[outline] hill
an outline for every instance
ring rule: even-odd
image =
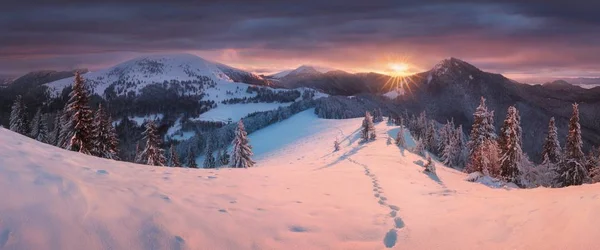
[[[592,249],[600,243],[598,225],[600,221],[597,185],[587,185],[558,189],[537,188],[532,190],[498,189],[464,181],[466,175],[438,164],[438,177],[423,174],[421,164],[422,158],[395,146],[389,137],[397,132],[398,128],[380,124],[376,125],[378,140],[367,144],[359,143],[358,129],[362,119],[334,120],[317,119],[311,109],[249,135],[256,153],[257,167],[249,169],[228,169],[212,170],[151,167],[91,157],[45,145],[0,128],[0,216],[0,248],[5,249],[386,249]],[[333,152],[333,140],[337,137],[343,148],[338,152]]]

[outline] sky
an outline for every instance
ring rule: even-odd
[[[515,79],[537,79],[555,77],[600,77],[600,63],[600,1],[564,0],[457,1],[381,0],[337,0],[319,1],[297,0],[189,0],[167,1],[143,0],[87,0],[2,0],[0,11],[0,74],[19,74],[42,69],[64,70],[78,68],[101,69],[144,54],[185,52],[261,74],[267,74],[305,64],[317,65],[354,72],[370,71],[384,73],[393,71],[394,65],[402,64],[406,73],[426,71],[444,58],[453,57],[459,58],[487,71],[504,74]]]

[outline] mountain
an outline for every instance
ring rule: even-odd
[[[235,82],[214,63],[199,57],[189,54],[170,54],[166,55],[156,55],[144,56],[133,59],[109,68],[82,75],[90,89],[93,93],[103,96],[109,87],[114,88],[117,96],[132,93],[139,93],[141,89],[151,84],[161,83],[174,81],[179,82],[190,82],[194,83],[202,88],[202,85],[212,85],[220,81],[231,82]],[[64,88],[72,85],[73,78],[68,78],[46,84],[54,96],[57,96]],[[230,72],[237,73],[236,76],[240,76],[239,71],[229,70]]]
[[[236,82],[251,84],[256,85],[271,85],[269,80],[265,79],[258,75],[242,70],[223,64],[219,63],[215,63],[216,66],[233,81]]]
[[[468,132],[473,121],[473,113],[480,101],[481,96],[485,97],[488,108],[495,111],[495,118],[496,128],[499,129],[505,117],[507,108],[512,105],[516,106],[522,118],[524,150],[534,159],[539,159],[541,148],[549,119],[554,116],[557,120],[560,138],[563,143],[566,137],[568,120],[572,112],[572,103],[576,102],[580,103],[581,121],[586,148],[600,144],[600,92],[567,85],[561,82],[548,85],[531,85],[518,83],[499,74],[485,72],[468,63],[456,58],[450,58],[442,61],[428,71],[411,76],[405,94],[396,99],[402,106],[415,111],[425,110],[429,116],[441,122],[452,119],[458,124],[462,124]]]
[[[505,187],[497,189],[465,181],[466,174],[446,167],[435,160],[436,174],[423,173],[423,158],[389,143],[385,138],[394,137],[400,130],[383,122],[376,125],[377,140],[361,144],[359,128],[363,118],[339,120],[317,119],[311,109],[292,117],[250,134],[249,139],[255,153],[256,167],[245,169],[199,169],[156,167],[103,159],[56,148],[0,128],[0,212],[2,219],[0,226],[0,248],[5,249],[342,249],[474,249],[554,249],[592,249],[600,244],[598,224],[600,220],[597,183],[560,189],[540,188],[530,190]],[[407,130],[403,130],[409,149],[415,146]],[[337,137],[342,149],[333,153],[333,142]]]
[[[360,73],[354,74],[339,70],[331,70],[324,73],[311,66],[304,65],[292,71],[279,73],[276,77],[271,76],[273,85],[285,88],[294,88],[305,87],[315,89],[331,95],[342,95],[349,96],[364,93],[385,93],[386,84],[390,78],[389,76],[373,73]]]
[[[11,83],[14,79],[14,77],[12,76],[4,75],[0,75],[0,87],[2,87]]]

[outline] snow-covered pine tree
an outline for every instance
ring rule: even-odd
[[[225,150],[221,149],[219,152],[219,158],[217,159],[221,167],[222,166],[226,166],[230,163],[229,162],[230,155],[228,154],[226,148]]]
[[[557,163],[561,161],[562,155],[562,150],[558,139],[558,135],[557,128],[555,125],[555,119],[556,118],[552,117],[549,122],[548,130],[543,147],[542,155],[547,155],[549,160],[553,163]]]
[[[455,165],[460,167],[460,166],[464,167],[466,164],[468,157],[468,153],[469,153],[465,136],[463,132],[463,130],[462,125],[459,125],[454,131],[455,135],[457,151],[456,160]]]
[[[582,149],[583,144],[581,136],[581,127],[579,121],[579,114],[578,105],[576,102],[573,106],[573,113],[569,123],[569,133],[566,141],[565,150],[565,158],[559,165],[558,171],[557,184],[562,187],[574,185],[580,185],[586,182],[590,176],[584,165],[584,155]]]
[[[188,148],[187,163],[187,167],[190,168],[198,168],[196,161],[196,156],[191,146]]]
[[[437,148],[439,152],[443,152],[446,146],[450,144],[450,140],[454,135],[454,127],[453,119],[452,121],[448,121],[444,124],[440,130],[439,135]]]
[[[380,108],[376,108],[374,111],[373,120],[373,122],[378,123],[382,121],[383,121],[383,116],[382,112]]]
[[[93,114],[91,110],[88,106],[89,97],[85,87],[84,81],[78,72],[76,74],[72,90],[70,94],[70,98],[65,107],[63,118],[63,125],[61,139],[62,147],[68,150],[77,151],[86,154],[90,154],[93,149],[93,122],[92,124]]]
[[[106,124],[104,125],[108,127],[108,147],[110,154],[106,156],[108,157],[106,158],[117,160],[119,159],[118,152],[119,154],[119,140],[118,135],[114,126],[113,125],[113,121],[111,116],[108,116],[106,120]]]
[[[365,117],[363,121],[362,127],[362,131],[361,137],[364,141],[375,140],[376,136],[372,115],[367,111],[366,113],[365,111]]]
[[[454,133],[450,132],[447,137],[446,140],[445,144],[441,153],[441,158],[443,162],[446,166],[452,167],[455,166],[457,159],[459,149],[458,146],[458,139],[455,135]]]
[[[216,162],[214,155],[213,139],[212,138],[208,140],[207,143],[205,150],[205,159],[203,165],[203,167],[207,169],[211,169],[216,168],[217,165]]]
[[[59,139],[61,134],[62,122],[61,123],[62,112],[60,111],[55,115],[54,122],[54,127],[52,133],[50,134],[48,142],[53,145],[55,146],[59,146]]]
[[[144,150],[140,154],[140,158],[141,162],[148,165],[157,166],[166,166],[166,160],[164,155],[164,151],[161,147],[160,149],[161,139],[154,121],[148,121],[146,124],[146,129],[143,133],[143,137],[146,142]]]
[[[9,127],[10,130],[18,133],[24,135],[28,135],[28,131],[26,115],[26,109],[21,96],[19,94],[13,103],[10,116]]]
[[[522,149],[522,140],[520,120],[518,111],[514,106],[510,106],[508,109],[506,118],[502,126],[498,142],[498,146],[500,150],[500,174],[505,181],[514,183],[518,185],[522,185],[518,180],[522,169],[520,165],[524,157]]]
[[[427,123],[426,127],[425,140],[424,145],[425,143],[425,148],[430,152],[437,152],[437,139],[435,127],[435,121],[431,120],[431,121]]]
[[[592,148],[588,153],[587,158],[586,156],[585,166],[586,170],[590,173],[591,176],[591,171],[595,168],[600,167],[600,163],[599,152],[594,148]]]
[[[416,144],[413,150],[415,151],[413,153],[417,154],[421,156],[425,156],[425,147],[423,142],[419,137],[416,141]]]
[[[396,145],[402,148],[406,148],[406,143],[404,135],[404,131],[403,126],[400,126],[397,134],[395,139]]]
[[[497,153],[492,152],[494,148],[497,149],[495,130],[493,124],[493,111],[488,111],[487,107],[485,103],[485,99],[481,96],[480,104],[477,108],[474,114],[474,123],[471,131],[470,140],[468,143],[469,154],[467,166],[465,170],[469,173],[477,172],[478,171],[484,174],[491,174],[496,173],[498,169],[488,169],[497,167],[497,162],[492,162],[495,157],[492,155],[484,155],[487,153],[492,153],[497,155]]]
[[[169,152],[168,162],[168,166],[171,167],[180,167],[182,166],[179,160],[179,158],[175,150],[174,144],[171,144]]]
[[[30,134],[31,138],[44,143],[47,143],[49,138],[48,132],[47,119],[46,115],[41,113],[41,108],[38,108],[38,109],[31,123]]]
[[[230,163],[232,168],[244,168],[253,167],[255,163],[251,158],[253,154],[252,152],[252,148],[247,137],[247,134],[245,130],[244,125],[242,120],[239,120],[237,128],[235,134],[234,140],[232,142],[232,151]]]
[[[336,152],[340,150],[340,144],[337,138],[336,138],[334,142],[334,152]]]
[[[430,155],[428,154],[427,153],[426,161],[427,161],[425,165],[423,166],[425,167],[424,172],[435,174],[436,174],[436,169],[435,165],[432,160]]]
[[[140,141],[136,142],[135,153],[133,157],[134,158],[133,161],[135,163],[142,163],[141,155],[141,151],[140,142],[138,142]]]

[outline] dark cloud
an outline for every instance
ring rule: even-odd
[[[264,72],[269,61],[284,62],[286,58],[296,64],[298,60],[315,61],[352,69],[374,69],[384,55],[394,53],[410,56],[411,62],[424,69],[444,57],[453,56],[465,59],[492,71],[507,72],[548,72],[549,68],[561,71],[589,71],[600,66],[597,59],[600,54],[600,16],[594,12],[600,7],[600,2],[569,1],[569,5],[556,0],[488,1],[390,1],[337,0],[316,2],[293,0],[283,1],[267,0],[251,1],[245,0],[161,1],[145,0],[119,1],[113,0],[95,1],[54,0],[50,5],[47,0],[4,0],[0,15],[0,72],[21,72],[40,68],[101,67],[143,53],[178,51],[192,51],[241,66],[246,63],[248,68],[259,68]],[[219,50],[236,50],[235,56],[223,57]]]

